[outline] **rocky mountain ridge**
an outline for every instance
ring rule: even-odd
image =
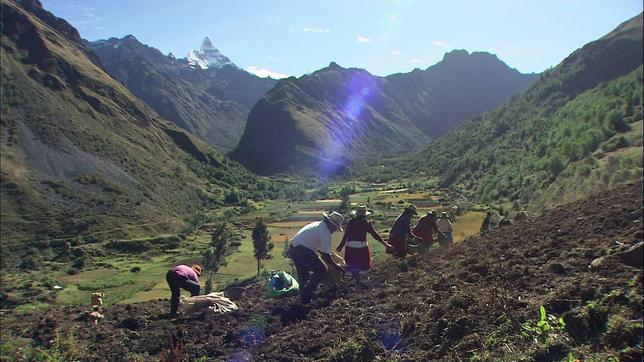
[[[276,80],[260,78],[236,67],[228,58],[220,54],[207,38],[202,46],[203,50],[192,54],[199,57],[177,59],[171,55],[163,55],[159,50],[141,43],[132,34],[120,39],[114,38],[88,43],[88,47],[95,53],[108,73],[123,83],[130,91],[143,100],[158,113],[178,126],[198,136],[212,146],[222,151],[227,151],[236,146],[245,125],[248,112],[258,99],[274,85]],[[196,60],[201,66],[194,66]]]
[[[373,76],[365,70],[352,68],[345,69],[333,61],[329,66],[299,78],[292,77],[282,80],[256,104],[250,113],[243,136],[231,155],[254,172],[265,174],[306,169],[316,174],[325,175],[343,173],[352,164],[411,152],[470,117],[496,107],[513,95],[526,88],[536,79],[536,75],[524,75],[506,65],[493,55],[479,52],[471,53],[461,50],[448,53],[442,61],[427,69],[381,77]]]

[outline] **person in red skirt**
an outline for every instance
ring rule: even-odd
[[[438,235],[444,234],[438,229],[436,215],[436,211],[426,213],[428,214],[420,218],[412,230],[412,233],[422,238],[420,246],[421,246],[421,251],[427,251],[432,244],[434,243],[433,234]]]
[[[360,274],[368,272],[372,268],[371,252],[367,242],[367,233],[371,234],[375,239],[386,247],[388,251],[392,250],[391,245],[384,241],[371,222],[366,217],[371,214],[367,209],[366,204],[358,204],[355,210],[350,213],[354,216],[347,224],[345,232],[337,250],[339,253],[346,244],[345,253],[346,270],[352,274],[357,283],[359,283]]]

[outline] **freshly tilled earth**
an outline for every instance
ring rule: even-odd
[[[520,222],[448,247],[432,247],[428,252],[399,260],[390,259],[376,266],[363,285],[358,286],[348,277],[334,290],[320,290],[317,300],[302,306],[298,298],[270,299],[265,296],[263,284],[247,285],[242,299],[237,301],[238,311],[208,319],[202,314],[172,319],[168,317],[169,300],[161,300],[136,304],[104,307],[105,319],[98,325],[91,324],[82,315],[88,308],[80,306],[55,306],[48,310],[17,315],[6,311],[2,318],[3,335],[31,339],[35,347],[51,348],[57,337],[71,334],[86,360],[226,360],[230,361],[265,360],[294,361],[319,360],[344,361],[399,360],[408,361],[447,360],[521,360],[550,361],[568,358],[602,360],[615,356],[621,361],[639,361],[642,357],[642,267],[628,266],[611,256],[598,268],[588,267],[594,259],[624,250],[643,239],[642,183],[634,183],[555,209],[539,217]],[[541,305],[556,318],[562,317],[565,327],[540,334],[526,329],[539,321]]]

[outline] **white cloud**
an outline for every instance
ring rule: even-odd
[[[102,21],[102,18],[98,16],[91,12],[86,12],[79,14],[76,19],[71,19],[70,21],[74,26],[79,27],[84,27],[84,26],[98,23]]]
[[[84,11],[94,11],[94,8],[90,7],[83,6],[74,4],[70,4],[66,6],[65,7],[65,8],[70,9],[78,9]]]
[[[359,43],[363,43],[368,44],[373,43],[373,40],[370,38],[362,35],[358,35],[356,39],[357,42]]]
[[[330,29],[326,28],[308,27],[303,27],[302,30],[304,32],[323,33],[329,33],[330,31]]]
[[[438,47],[449,48],[451,48],[451,45],[448,43],[444,41],[440,40],[433,40],[432,39],[431,44]]]
[[[397,50],[395,50],[391,52],[392,55],[396,55],[396,56],[404,54],[402,53],[404,52]]]
[[[416,63],[415,64],[423,62],[421,59],[413,58],[415,59],[410,59],[411,64],[412,63]]]
[[[275,79],[287,78],[289,75],[269,70],[268,69],[256,66],[253,65],[246,68],[246,72],[247,71],[258,76],[263,78],[268,77]]]

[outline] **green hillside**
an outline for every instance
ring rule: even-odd
[[[242,190],[253,189],[257,180],[241,167],[213,151],[209,147],[157,115],[123,86],[104,72],[87,52],[76,30],[63,20],[42,9],[38,3],[2,1],[1,76],[2,101],[0,108],[2,122],[0,179],[2,233],[2,244],[20,247],[27,241],[51,238],[101,238],[108,235],[118,237],[144,235],[181,229],[187,215],[223,201],[224,195],[234,186]],[[3,248],[3,255],[11,249]]]
[[[642,15],[624,23],[612,32],[574,52],[556,67],[544,73],[534,86],[501,107],[480,117],[476,117],[447,135],[436,140],[419,156],[409,159],[405,162],[407,170],[422,170],[437,175],[443,185],[462,188],[486,202],[514,202],[514,208],[529,204],[537,210],[574,199],[593,190],[605,189],[626,181],[641,178],[642,172]]]

